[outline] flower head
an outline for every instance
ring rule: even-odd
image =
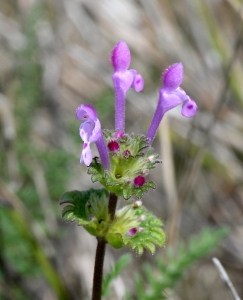
[[[183,78],[183,66],[181,62],[172,65],[167,69],[166,69],[162,75],[162,82],[164,86],[160,89],[158,105],[154,115],[153,119],[146,135],[149,138],[151,143],[153,140],[157,131],[159,125],[163,117],[166,112],[182,103],[183,103],[182,108],[182,115],[189,118],[195,115],[197,111],[197,106],[193,99],[190,98],[186,93],[180,86],[182,82]]]
[[[112,50],[110,58],[111,63],[114,68],[114,73],[112,77],[115,91],[116,105],[116,110],[115,127],[122,132],[124,132],[125,122],[125,101],[126,93],[129,88],[134,88],[138,93],[142,90],[144,85],[144,81],[141,75],[137,73],[137,71],[133,69],[131,70],[127,70],[130,64],[131,58],[130,51],[126,43],[122,41],[119,41]]]
[[[181,62],[172,65],[167,69],[165,71],[162,75],[162,80],[164,87],[160,91],[160,105],[161,109],[164,113],[169,110],[184,102],[182,108],[182,115],[186,117],[191,117],[195,115],[197,110],[197,106],[195,102],[190,98],[180,86],[182,82],[183,78],[183,66]]]
[[[90,147],[90,142],[95,142],[99,152],[102,164],[105,169],[109,169],[110,165],[107,147],[106,147],[101,129],[101,125],[94,107],[88,104],[84,104],[79,106],[76,111],[76,115],[77,119],[84,122],[80,125],[79,130],[80,136],[84,143],[83,148],[80,159],[80,163],[84,162],[86,166],[90,166],[92,159],[92,153]]]
[[[78,120],[83,121],[80,126],[79,129],[80,136],[81,138],[84,142],[83,148],[80,159],[80,163],[84,162],[86,164],[85,165],[89,166],[92,160],[92,153],[90,148],[90,144],[91,142],[95,142],[100,138],[101,134],[101,125],[99,119],[97,118],[97,114],[93,106],[86,104],[82,104],[84,105],[79,106],[76,111],[76,116]]]

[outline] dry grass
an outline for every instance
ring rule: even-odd
[[[74,123],[75,108],[82,103],[91,102],[98,107],[104,128],[113,128],[112,85],[112,69],[109,63],[110,48],[120,40],[126,41],[132,51],[132,67],[138,70],[145,78],[145,89],[139,95],[132,91],[128,92],[126,132],[145,133],[151,119],[157,100],[161,72],[173,62],[182,61],[185,73],[183,88],[197,103],[200,111],[193,120],[184,119],[178,110],[171,111],[163,122],[154,144],[164,163],[152,173],[151,178],[157,183],[157,190],[143,197],[145,205],[165,221],[169,244],[176,246],[179,240],[185,240],[207,226],[230,226],[231,234],[222,244],[215,254],[220,258],[239,294],[243,297],[243,143],[243,68],[242,35],[243,5],[240,0],[217,1],[195,0],[152,1],[140,0],[134,1],[122,0],[70,0],[32,1],[28,0],[8,1],[1,0],[0,27],[0,73],[1,79],[0,122],[1,126],[0,145],[3,153],[0,172],[6,184],[1,183],[0,205],[10,205],[22,213],[22,204],[31,216],[32,209],[24,199],[15,198],[19,191],[27,181],[19,169],[20,156],[15,145],[23,139],[43,152],[59,148],[75,157],[66,170],[59,166],[59,172],[70,172],[66,189],[86,189],[92,186],[84,166],[78,164],[81,143],[75,142],[74,136],[78,134],[78,122]],[[68,288],[68,293],[73,300],[90,295],[95,241],[80,228],[60,223],[60,211],[56,213],[57,199],[51,199],[49,193],[44,161],[32,155],[30,160],[26,152],[24,164],[31,170],[29,179],[37,193],[36,204],[48,228],[48,234],[41,228],[41,233],[35,230],[39,221],[30,222],[32,230],[48,256],[55,261],[56,269]],[[16,91],[22,84],[17,70],[25,63],[16,56],[27,44],[26,21],[34,5],[39,3],[43,8],[40,15],[33,22],[33,32],[37,35],[36,48],[27,61],[41,67],[39,83],[42,94],[41,102],[34,103],[28,114],[30,129],[27,136],[21,136],[17,129],[27,120],[16,115],[16,103],[23,100]],[[225,288],[209,258],[190,270],[184,280],[176,291],[174,299],[209,299],[215,300],[230,299]],[[32,295],[39,292],[35,299],[53,300],[59,298],[43,280],[30,279],[26,276],[19,284]],[[125,288],[132,290],[132,270],[128,269],[125,277],[114,283],[114,299],[122,299]],[[115,257],[123,252],[108,249],[106,262],[108,270]],[[11,283],[7,284],[3,277],[0,282],[7,299],[12,299]],[[152,259],[147,255],[134,259],[132,267],[138,268],[142,261]],[[2,243],[1,256],[8,251]],[[61,238],[60,231],[66,231]]]

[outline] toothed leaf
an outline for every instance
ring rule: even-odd
[[[79,225],[83,225],[86,230],[91,234],[97,236],[103,236],[105,230],[106,232],[106,227],[109,222],[108,207],[108,193],[105,189],[99,190],[90,189],[90,190],[82,192],[77,190],[64,193],[59,200],[59,204],[68,204],[63,208],[62,215],[66,221],[76,221]]]

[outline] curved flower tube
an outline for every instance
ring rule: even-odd
[[[142,90],[144,85],[144,81],[141,75],[137,73],[137,71],[133,69],[131,70],[127,70],[130,64],[131,58],[130,51],[126,43],[120,40],[113,49],[111,53],[110,59],[111,63],[114,68],[114,73],[112,77],[115,91],[116,107],[115,124],[115,128],[123,133],[125,129],[125,102],[126,94],[129,88],[134,88],[138,93]]]
[[[80,159],[81,164],[84,162],[86,166],[89,166],[92,161],[92,152],[90,148],[90,143],[95,142],[100,155],[101,162],[105,170],[110,168],[110,164],[108,152],[104,139],[101,129],[101,125],[94,107],[88,104],[83,104],[76,109],[76,116],[78,120],[83,121],[79,128],[80,137],[84,141],[83,148]]]
[[[183,116],[189,118],[195,115],[197,111],[197,106],[193,99],[190,98],[180,86],[182,82],[183,78],[183,66],[181,62],[172,65],[167,69],[165,71],[162,75],[162,81],[164,86],[160,89],[159,96],[158,104],[155,113],[148,130],[146,135],[150,140],[150,145],[153,140],[158,129],[160,123],[165,113],[175,107],[182,103],[183,103],[182,110],[181,112]]]

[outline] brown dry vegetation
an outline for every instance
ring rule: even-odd
[[[114,111],[111,75],[113,70],[109,63],[110,50],[118,40],[125,40],[132,52],[132,65],[145,78],[145,88],[140,94],[130,91],[127,96],[126,119],[126,132],[145,133],[152,117],[157,101],[161,72],[173,62],[179,61],[183,62],[185,75],[182,87],[198,104],[199,110],[195,118],[189,120],[182,117],[178,109],[171,111],[163,121],[154,144],[163,161],[149,177],[157,183],[157,189],[144,196],[144,204],[164,221],[169,244],[176,248],[179,241],[186,240],[208,226],[217,227],[230,226],[231,232],[214,253],[222,262],[239,294],[243,298],[243,80],[243,36],[242,32],[243,10],[242,0],[166,0],[138,1],[118,0],[0,0],[0,93],[0,173],[2,178],[0,184],[0,287],[2,299],[26,299],[43,299],[48,300],[61,299],[67,288],[68,299],[83,299],[90,295],[93,271],[93,263],[96,241],[80,227],[62,222],[57,198],[66,190],[75,189],[84,190],[93,186],[84,166],[78,163],[82,144],[78,134],[79,121],[75,121],[75,108],[82,103],[92,103],[97,107],[103,128],[113,129]],[[173,299],[200,300],[222,300],[231,299],[209,256],[187,271],[183,280],[173,293]],[[125,290],[133,291],[134,272],[139,269],[144,261],[153,261],[154,257],[146,254],[138,258],[134,255],[132,265],[128,266],[123,275],[114,282],[112,299],[122,299]],[[51,288],[44,270],[49,270],[43,261],[51,261],[60,284],[58,291]],[[116,251],[108,247],[105,265],[106,272],[118,257],[129,249]],[[164,254],[162,249],[156,252],[157,257]],[[22,254],[25,266],[20,268]]]

